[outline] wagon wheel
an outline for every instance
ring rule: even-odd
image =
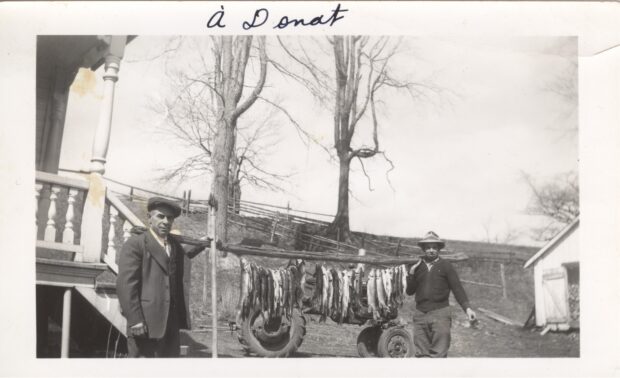
[[[245,345],[249,351],[263,357],[287,357],[296,351],[302,343],[305,332],[305,320],[298,310],[294,310],[290,318],[278,316],[268,320],[259,309],[251,314],[242,324],[240,342]]]
[[[407,330],[402,327],[392,327],[384,330],[379,338],[377,348],[379,357],[400,358],[410,357],[413,356],[413,341],[411,336]]]
[[[372,326],[366,328],[362,330],[358,336],[357,341],[357,345],[358,353],[360,357],[376,357],[378,353],[377,348],[379,338],[381,334],[381,328],[378,326]]]

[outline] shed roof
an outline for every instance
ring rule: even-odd
[[[558,244],[564,240],[579,224],[579,217],[576,217],[572,222],[563,229],[552,239],[524,264],[524,268],[529,267],[551,250]]]

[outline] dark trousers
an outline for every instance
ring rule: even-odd
[[[128,350],[128,357],[149,357],[153,358],[172,357],[180,357],[180,338],[177,312],[173,306],[171,306],[164,336],[160,339],[154,339],[143,337],[137,337],[129,336],[127,340]]]
[[[414,342],[416,349],[416,357],[434,357],[432,358],[446,357],[450,346],[451,336],[451,308],[448,306],[446,307],[434,310],[424,313],[416,309],[413,316],[414,332]]]

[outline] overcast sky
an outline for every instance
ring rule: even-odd
[[[518,243],[534,244],[526,231],[540,220],[525,213],[531,193],[520,176],[523,171],[540,180],[577,168],[577,133],[570,130],[576,126],[576,97],[568,100],[548,88],[571,79],[577,56],[576,38],[540,37],[494,38],[404,37],[401,52],[393,61],[394,72],[404,79],[430,82],[445,89],[447,94],[433,101],[414,101],[404,93],[384,92],[380,109],[380,143],[396,167],[389,175],[392,188],[385,179],[386,163],[379,158],[367,164],[374,190],[370,191],[358,163],[353,164],[351,187],[355,197],[350,200],[351,229],[401,236],[420,236],[430,229],[449,239],[484,240],[488,232],[500,238],[509,230],[521,231]],[[128,44],[116,91],[113,122],[106,174],[110,178],[180,196],[185,189],[192,189],[193,198],[206,198],[209,192],[210,177],[164,185],[153,182],[159,168],[172,166],[192,153],[158,131],[164,126],[163,117],[151,110],[149,105],[170,95],[165,71],[190,66],[192,57],[191,51],[168,59],[145,59],[157,55],[169,38],[141,37]],[[266,169],[292,174],[284,193],[274,193],[243,187],[243,199],[264,202],[311,211],[334,214],[336,210],[338,165],[319,147],[304,144],[285,117],[276,114],[272,121],[277,134],[266,151]],[[60,166],[77,170],[87,168],[102,95],[102,69],[94,73],[81,70],[70,94]],[[329,109],[319,104],[297,83],[285,79],[270,70],[264,95],[279,100],[303,127],[328,146],[332,144],[332,117]],[[263,106],[247,113],[240,122],[247,122],[266,113]],[[316,61],[328,66],[333,60],[317,53]],[[369,131],[362,123],[358,142],[363,142]],[[269,53],[277,57],[276,45],[271,39]]]

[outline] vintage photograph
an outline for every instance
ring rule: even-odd
[[[578,36],[572,35],[333,35],[118,35],[41,34],[36,36],[36,358],[228,357],[347,358],[467,358],[580,357],[580,294],[580,244]]]

